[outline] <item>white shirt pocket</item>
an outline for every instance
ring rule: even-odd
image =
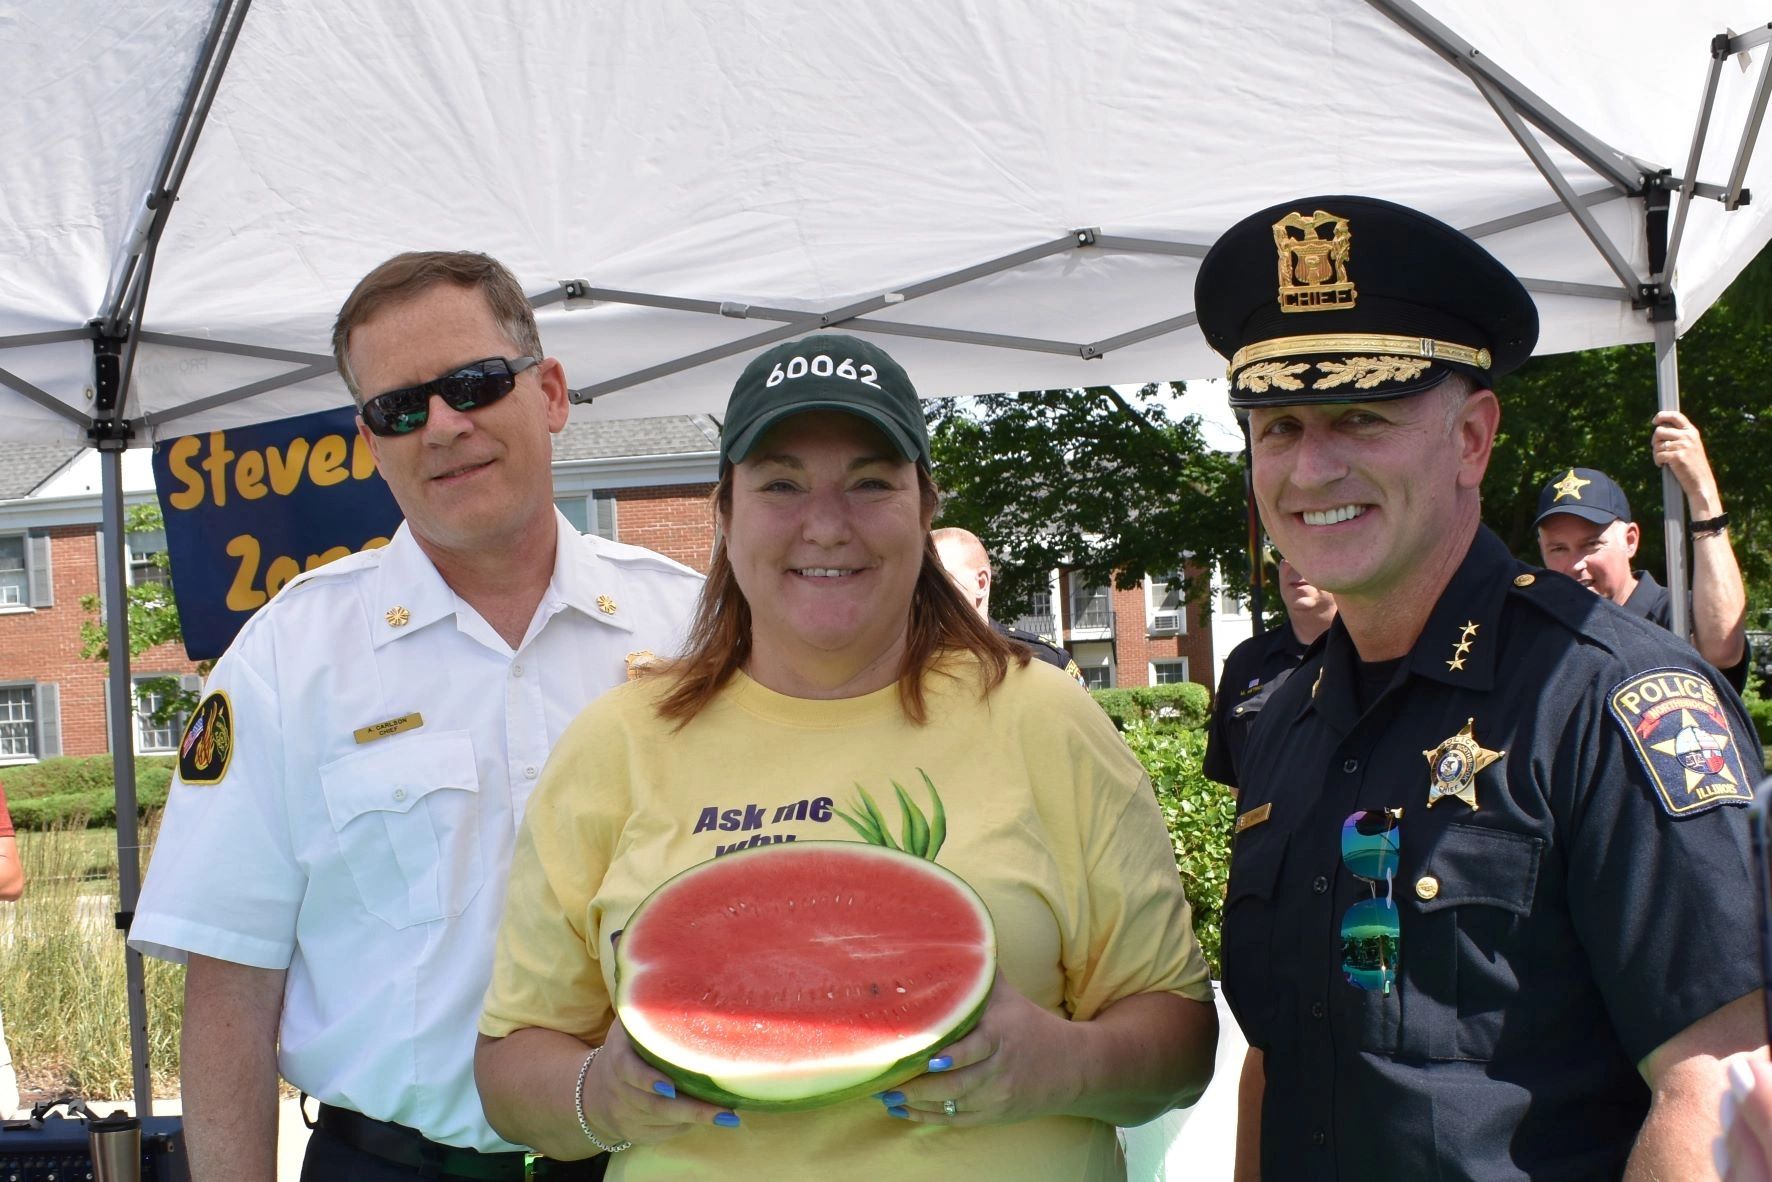
[[[480,890],[484,877],[480,840],[479,782],[471,737],[465,730],[387,739],[322,766],[319,774],[329,818],[366,910],[397,929],[461,915]]]

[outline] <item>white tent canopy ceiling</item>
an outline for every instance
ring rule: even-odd
[[[1734,168],[1765,72],[1738,55],[1765,35],[1745,3],[1315,0],[948,4],[751,0],[743,5],[446,0],[420,5],[222,0],[71,1],[12,6],[0,52],[14,115],[0,131],[7,171],[0,206],[0,439],[83,439],[95,410],[94,318],[119,338],[137,330],[126,403],[131,444],[343,404],[326,352],[331,316],[357,277],[397,249],[482,248],[509,263],[540,304],[544,339],[599,417],[717,411],[743,358],[770,339],[828,325],[883,335],[927,395],[1200,377],[1222,372],[1192,323],[1191,282],[1202,249],[1242,213],[1291,195],[1356,191],[1404,201],[1481,234],[1484,244],[1531,282],[1544,318],[1543,352],[1652,339],[1637,288],[1657,281],[1645,215],[1660,170],[1699,182],[1677,253],[1678,327],[1690,324],[1772,232],[1761,206],[1727,211],[1730,184],[1752,184],[1771,160]],[[1694,130],[1712,77],[1715,109],[1693,170]],[[204,114],[208,117],[166,161],[185,108]],[[207,62],[220,81],[193,93],[193,74]],[[1749,34],[1718,52],[1713,38],[1731,28]]]
[[[393,252],[423,248],[478,248],[508,263],[537,303],[545,347],[564,361],[582,414],[614,418],[718,411],[745,357],[775,340],[824,327],[879,335],[928,396],[1217,376],[1223,368],[1195,328],[1191,294],[1198,257],[1242,214],[1295,196],[1349,192],[1400,200],[1467,229],[1526,280],[1540,305],[1544,353],[1655,339],[1663,404],[1678,400],[1673,344],[1768,239],[1769,160],[1752,152],[1768,94],[1768,0],[1608,0],[1081,0],[1076,3],[756,0],[707,6],[684,0],[441,0],[404,4],[335,0],[0,0],[0,440],[87,441],[103,450],[109,651],[126,654],[120,450],[165,437],[286,417],[347,402],[328,353],[331,318],[356,279]],[[132,911],[138,887],[129,712],[114,710],[122,915]],[[141,964],[130,954],[128,983],[137,1099],[150,1112]],[[1669,582],[1681,627],[1684,583],[1677,493],[1670,476]],[[114,701],[130,693],[126,659],[109,670]]]

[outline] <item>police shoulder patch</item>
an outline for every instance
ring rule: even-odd
[[[1711,681],[1700,673],[1670,666],[1635,675],[1615,687],[1608,699],[1609,709],[1643,765],[1666,812],[1675,817],[1689,816],[1726,804],[1748,804],[1753,800],[1752,784],[1726,712]]]
[[[233,740],[231,706],[227,695],[221,691],[214,691],[204,697],[188,723],[180,744],[178,759],[178,776],[184,783],[194,785],[213,785],[221,782],[230,766]]]

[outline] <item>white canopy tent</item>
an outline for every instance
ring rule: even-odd
[[[1252,209],[1302,194],[1357,192],[1403,201],[1466,228],[1523,277],[1541,306],[1543,352],[1656,340],[1665,406],[1678,401],[1674,343],[1772,234],[1764,206],[1746,203],[1772,162],[1751,152],[1768,96],[1766,12],[1746,0],[1543,4],[1524,0],[1085,0],[1069,4],[754,0],[716,6],[675,0],[429,0],[426,4],[252,0],[0,0],[0,160],[0,440],[86,440],[110,454],[105,498],[112,653],[125,653],[119,450],[169,436],[284,417],[345,402],[326,350],[331,316],[358,276],[398,249],[469,246],[501,257],[533,293],[547,349],[564,360],[583,414],[611,417],[718,411],[743,359],[769,342],[824,326],[884,336],[927,396],[1203,377],[1223,372],[1194,327],[1191,293],[1196,262],[1219,231]],[[147,1100],[140,966],[131,962],[137,1097]],[[1683,589],[1684,539],[1670,476],[1669,587]],[[128,832],[120,909],[133,909],[138,871]],[[134,818],[132,769],[119,759],[119,822]],[[130,750],[129,718],[116,711],[112,750]],[[112,694],[125,701],[128,664],[115,660]]]

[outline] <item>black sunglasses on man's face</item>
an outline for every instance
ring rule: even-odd
[[[475,362],[438,378],[414,386],[393,390],[367,399],[361,409],[361,417],[371,433],[384,436],[403,435],[420,429],[427,422],[430,397],[438,396],[452,409],[465,412],[497,402],[512,391],[518,374],[538,364],[538,358],[526,355],[514,359],[490,358]]]

